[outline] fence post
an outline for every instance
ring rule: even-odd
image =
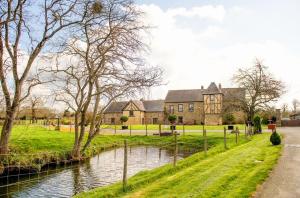
[[[207,137],[205,128],[203,132],[204,140],[204,152],[206,156],[207,154]]]
[[[129,127],[130,127],[130,137],[132,133],[131,123]]]
[[[235,137],[235,141],[237,145],[238,143],[238,136],[239,130],[237,126],[236,128]]]
[[[224,127],[224,148],[227,149],[227,145],[226,132],[226,127]]]
[[[184,124],[182,125],[183,129],[183,135],[185,135],[185,125]]]
[[[124,140],[124,159],[123,174],[123,192],[125,192],[127,184],[127,140]]]
[[[178,151],[177,142],[177,133],[175,130],[174,137],[174,145],[175,143],[174,148],[175,146],[174,151],[174,158],[173,165],[175,168],[177,161],[177,155]]]
[[[159,136],[161,136],[161,124],[159,124]]]
[[[115,126],[114,135],[116,135],[116,129],[117,131],[116,126],[116,124]]]
[[[147,124],[145,125],[146,129],[146,136],[148,136]]]

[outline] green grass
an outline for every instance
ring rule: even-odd
[[[19,164],[22,166],[27,166],[36,163],[40,166],[54,160],[57,161],[65,160],[69,158],[72,148],[74,140],[74,133],[53,131],[54,130],[48,130],[40,126],[28,125],[20,125],[14,127],[12,133],[10,144],[10,154],[6,161],[2,161],[6,166],[9,160],[9,165]],[[128,140],[129,145],[150,145],[162,147],[172,147],[174,137],[145,136],[139,135],[134,136],[122,135],[99,135],[93,140],[91,145],[85,153],[86,158],[92,156],[100,152],[105,149],[123,146],[124,140]],[[203,149],[203,140],[202,133],[194,133],[191,135],[182,136],[178,137],[178,141],[182,149],[186,147],[198,149]],[[223,133],[213,132],[208,134],[209,138],[209,146],[212,147],[222,142],[223,140]],[[234,141],[234,136],[230,135],[228,141]]]
[[[185,130],[201,130],[203,129],[203,125],[186,125],[184,126]],[[210,130],[223,130],[225,126],[227,128],[228,125],[218,125],[216,126],[205,126],[205,129]],[[146,129],[146,125],[131,125],[131,129],[134,130],[144,130]],[[159,125],[148,124],[147,127],[148,130],[159,130]],[[245,126],[244,124],[238,124],[234,126],[237,127],[241,130],[242,130],[246,127]],[[109,128],[114,129],[115,127],[115,125],[103,125],[102,128]],[[170,125],[162,125],[162,130],[170,130]],[[178,130],[183,130],[183,126],[181,125],[177,125],[176,128]],[[119,131],[121,129],[122,125],[116,125],[116,127]],[[264,125],[262,129],[266,129],[268,127]]]
[[[193,155],[179,162],[175,169],[170,164],[150,171],[143,171],[132,177],[128,180],[128,184],[125,194],[122,190],[122,185],[120,182],[109,186],[96,189],[77,195],[77,197],[130,197],[134,198],[143,197],[199,197],[249,197],[256,189],[257,185],[262,183],[267,177],[273,166],[276,162],[280,154],[281,146],[272,146],[269,141],[269,134],[255,135],[251,141],[243,141],[237,146],[231,141],[229,144],[230,149],[225,151],[221,143],[210,149],[207,156],[202,152]]]

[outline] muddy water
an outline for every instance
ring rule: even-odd
[[[121,180],[123,172],[123,157],[124,152],[123,148],[116,148],[116,149],[105,151],[83,163],[63,167],[63,166],[47,170],[40,174],[30,175],[19,175],[11,176],[8,178],[2,178],[1,185],[6,185],[0,188],[1,197],[70,197],[80,192],[89,190],[90,189],[111,184]],[[131,176],[143,170],[148,170],[173,162],[173,151],[153,147],[137,146],[139,147],[132,147],[128,149],[128,176]],[[183,152],[179,150],[179,160],[191,154],[196,151]]]

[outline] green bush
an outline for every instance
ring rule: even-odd
[[[254,133],[261,133],[262,131],[261,120],[260,116],[255,116],[253,120],[254,124]]]
[[[226,113],[223,117],[224,124],[234,124],[235,118],[233,114],[231,113]]]
[[[273,145],[280,145],[281,143],[281,138],[279,134],[275,131],[275,133],[274,131],[270,137],[270,140]]]
[[[264,125],[268,125],[269,123],[269,119],[264,117],[263,119],[262,117],[262,122],[260,122]]]
[[[120,122],[121,120],[122,124],[127,122],[128,120],[128,116],[124,116],[124,115],[120,117]]]
[[[271,121],[272,119],[272,123],[276,123],[277,119],[276,116],[272,116]]]
[[[168,119],[170,123],[175,123],[176,119],[177,121],[177,116],[173,114],[174,115],[170,115],[169,114]]]

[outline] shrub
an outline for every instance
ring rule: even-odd
[[[275,131],[275,133],[274,131],[270,137],[270,140],[273,145],[277,145],[281,144],[281,138],[279,134]]]
[[[261,133],[262,131],[261,123],[261,119],[260,116],[255,116],[253,120],[254,126],[254,133]]]
[[[260,122],[264,125],[268,125],[269,123],[269,119],[264,117],[263,119],[262,117],[262,122]]]
[[[123,116],[120,117],[120,122],[121,120],[122,124],[128,121],[128,117],[123,115]]]
[[[277,119],[276,116],[273,116],[271,117],[272,123],[276,123]]]
[[[233,114],[232,113],[228,113],[223,116],[224,124],[234,124],[235,118]]]
[[[173,122],[174,124],[177,119],[177,116],[173,114],[174,115],[169,115],[168,118],[169,122],[173,124]]]

